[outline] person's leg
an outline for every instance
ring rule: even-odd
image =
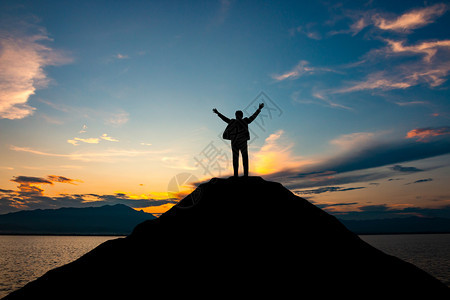
[[[241,146],[240,150],[241,150],[243,162],[244,174],[244,176],[248,176],[249,163],[248,158],[248,146],[246,140]]]
[[[235,142],[231,142],[232,151],[233,163],[234,176],[237,177],[238,177],[239,158],[239,149],[236,143]]]

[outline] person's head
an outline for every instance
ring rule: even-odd
[[[239,120],[243,118],[243,112],[239,110],[235,112],[235,115],[238,120]]]

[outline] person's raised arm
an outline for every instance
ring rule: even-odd
[[[215,112],[224,122],[229,123],[230,123],[230,119],[226,117],[220,113],[218,111],[215,107],[213,110],[214,114]]]
[[[253,115],[248,118],[249,121],[247,122],[250,123],[258,116],[261,111],[261,110],[264,106],[264,103],[260,103],[259,106],[259,107]]]

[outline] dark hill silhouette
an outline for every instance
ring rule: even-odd
[[[0,215],[0,234],[77,234],[100,235],[126,235],[130,234],[135,226],[143,221],[156,218],[151,214],[140,211],[137,211],[123,204],[117,204],[115,205],[107,205],[99,207],[73,208],[47,209],[41,209],[17,212]]]
[[[193,192],[157,219],[140,223],[128,237],[105,242],[76,261],[50,271],[40,278],[6,297],[6,299],[35,298],[61,298],[68,296],[81,299],[112,298],[126,297],[126,299],[193,297],[223,298],[269,297],[284,298],[291,297],[312,299],[327,296],[364,299],[376,296],[388,296],[417,297],[424,294],[429,299],[448,299],[449,289],[436,279],[418,268],[397,258],[387,255],[364,242],[342,225],[337,219],[305,200],[295,195],[278,183],[265,181],[258,177],[214,179],[201,185]]]

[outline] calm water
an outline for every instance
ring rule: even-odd
[[[49,270],[73,261],[97,246],[107,240],[118,238],[110,236],[6,236],[0,236],[0,298],[44,274]],[[361,235],[360,237],[365,241],[388,254],[396,256],[421,268],[440,280],[450,287],[450,234],[424,234],[420,235]]]
[[[21,287],[27,283],[43,275],[49,270],[73,261],[105,241],[117,238],[113,236],[0,236],[0,298]]]
[[[360,238],[375,247],[386,253],[397,257],[415,265],[438,279],[445,284],[450,287],[450,234],[413,234],[411,235],[361,235]]]

